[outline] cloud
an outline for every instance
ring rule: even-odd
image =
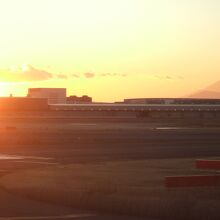
[[[88,73],[84,73],[84,76],[87,78],[91,78],[95,77],[95,74],[91,72],[86,72]]]
[[[128,74],[113,73],[105,73],[97,74],[92,72],[88,72],[83,74],[84,76],[84,77],[88,78],[101,77],[126,77],[127,75]],[[73,74],[71,75],[74,77],[80,77],[79,75]]]
[[[177,76],[177,78],[181,80],[185,78],[182,76]]]
[[[61,74],[51,73],[47,71],[34,67],[31,65],[27,64],[23,64],[19,67],[12,67],[8,69],[0,69],[0,81],[5,82],[13,83],[20,82],[29,82],[42,81],[51,79],[55,78],[62,79],[64,80],[70,78],[68,77],[77,78],[84,77],[88,79],[90,79],[96,77],[126,77],[127,75],[128,74],[112,73],[105,73],[99,74],[92,72],[87,72],[83,74],[71,74],[69,75],[65,74]]]
[[[81,76],[77,74],[73,74],[70,76],[77,78],[79,78]]]
[[[158,75],[152,75],[152,77],[157,79],[164,80],[179,80],[183,79],[183,77],[175,75],[170,76],[172,75],[162,75],[156,74]]]
[[[46,71],[39,69],[27,64],[23,64],[21,67],[17,68],[13,67],[9,69],[4,70],[0,70],[0,80],[6,82],[25,82],[36,81],[40,81],[47,80],[53,78],[53,74],[50,73]]]
[[[118,77],[116,76],[121,77],[125,77],[128,75],[126,74],[112,73],[102,73],[104,74],[99,74],[99,76],[104,77]]]
[[[167,75],[163,76],[165,75],[153,75],[154,78],[164,80],[168,80],[172,79],[172,77]]]
[[[61,79],[67,79],[69,77],[67,75],[63,74],[57,74],[56,76]]]
[[[88,72],[83,74],[86,78],[101,77],[126,77],[127,75],[128,74],[113,73],[108,73],[96,74],[92,72]],[[77,77],[79,77],[78,74]]]
[[[22,67],[22,73],[18,72],[18,74],[21,79],[21,80],[30,81],[38,81],[47,80],[51,78],[53,78],[53,74],[50,73],[46,71],[39,69],[32,67],[34,66],[23,64]]]

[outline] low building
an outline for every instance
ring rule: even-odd
[[[47,99],[41,98],[36,98],[18,97],[1,97],[0,100],[0,111],[44,111],[49,109]]]
[[[133,99],[124,99],[124,104],[163,104],[170,105],[168,104],[191,105],[220,105],[220,99],[205,99],[187,98],[135,98]]]
[[[67,97],[67,104],[88,104],[92,103],[92,98],[86,95],[85,95],[81,97],[75,96],[73,96]]]
[[[66,88],[29,88],[28,91],[28,97],[31,98],[46,98],[48,100],[48,104],[65,104],[66,102]]]

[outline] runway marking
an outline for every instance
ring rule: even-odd
[[[30,161],[26,160],[28,161],[21,160],[17,160],[19,161],[15,161],[13,162],[20,163],[26,163],[39,164],[52,165],[56,165],[60,163],[54,162],[48,162],[34,161]]]
[[[26,156],[12,155],[4,154],[0,154],[0,160],[18,160],[29,159],[44,160],[50,160],[53,158],[44,157],[30,156]]]
[[[22,156],[10,155],[4,154],[0,154],[0,160],[8,160],[17,159],[15,160],[20,159],[24,159],[24,157]]]
[[[71,123],[71,125],[75,125],[84,126],[96,126],[98,124],[94,124],[80,123]]]
[[[44,160],[50,160],[54,158],[47,157],[33,156],[21,156],[25,159],[31,159]]]
[[[194,128],[180,127],[159,127],[155,129],[160,130],[181,130],[192,129],[196,129]]]
[[[17,217],[0,217],[0,220],[34,220],[43,219],[41,220],[46,219],[67,219],[80,218],[93,217],[97,216],[94,214],[73,214],[69,215],[65,215],[59,216],[61,215],[55,216],[27,216],[19,217],[21,216]]]

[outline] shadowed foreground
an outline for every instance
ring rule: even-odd
[[[168,189],[164,188],[164,177],[171,175],[199,174],[208,172],[195,170],[194,162],[196,158],[213,158],[220,157],[220,140],[218,127],[192,127],[150,123],[139,120],[112,119],[108,121],[78,119],[62,120],[55,118],[46,119],[24,117],[13,120],[1,119],[0,134],[1,154],[21,156],[0,161],[2,176],[0,180],[1,189],[13,195],[45,203],[87,210],[97,213],[124,214],[132,216],[139,216],[160,219],[220,219],[219,204],[220,192],[218,187],[212,188],[188,188]]]
[[[23,171],[7,175],[1,179],[1,186],[6,190],[10,192],[40,201],[46,201],[53,204],[60,204],[76,208],[93,210],[93,211],[123,214],[164,219],[220,219],[220,214],[219,210],[220,206],[219,202],[220,196],[220,188],[189,188],[167,189],[164,186],[164,176],[168,175],[191,174],[196,174],[201,173],[194,168],[194,160],[190,159],[173,159],[169,160],[165,159],[163,160],[147,160],[119,162],[109,162],[92,165],[86,164],[77,164],[59,165]],[[207,171],[202,173],[208,173]]]

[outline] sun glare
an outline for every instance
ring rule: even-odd
[[[21,67],[22,71],[23,72],[27,72],[28,70],[28,66],[25,62],[24,65],[23,63]]]
[[[0,85],[0,96],[4,96],[8,95],[6,93],[8,92],[6,92],[8,85],[9,87],[8,83],[1,82]]]

